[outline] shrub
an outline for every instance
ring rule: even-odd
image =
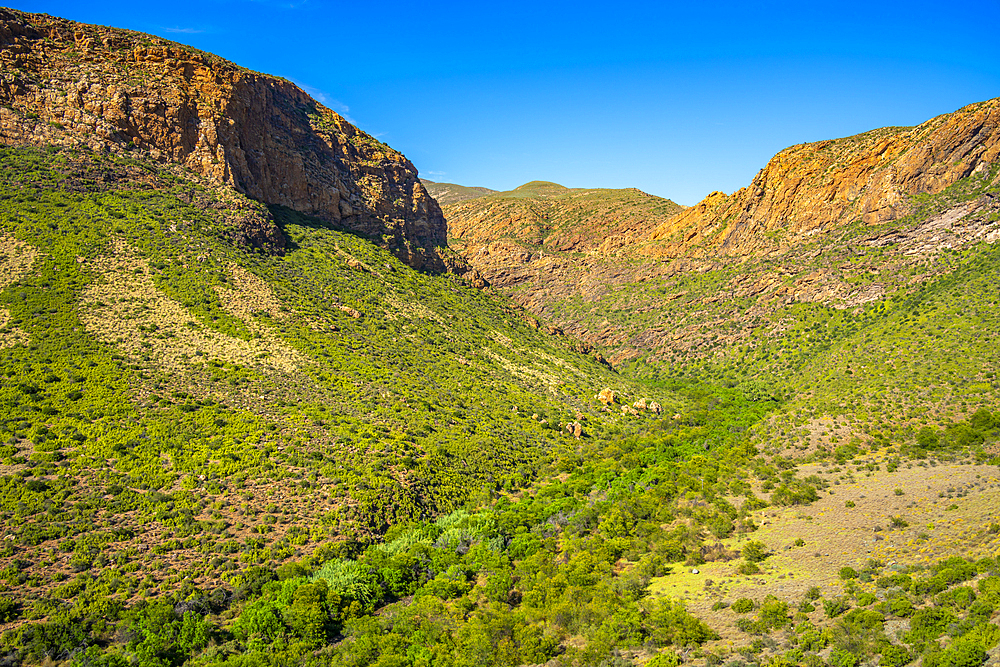
[[[823,601],[824,610],[828,618],[835,618],[850,608],[849,602],[843,598],[834,598],[834,599]]]
[[[660,645],[671,645],[680,646],[699,645],[710,639],[717,639],[718,635],[707,626],[704,622],[688,613],[682,605],[666,600],[662,600],[657,602],[649,612],[643,625],[651,638]]]
[[[852,651],[838,648],[834,648],[831,652],[828,663],[832,667],[856,667],[860,661],[860,657]]]
[[[752,599],[746,598],[740,598],[733,603],[730,608],[736,613],[742,614],[744,613],[748,613],[754,609],[755,605]]]
[[[982,646],[974,642],[963,639],[958,639],[944,651],[925,654],[923,661],[924,667],[978,667],[987,661],[987,652]]]
[[[905,618],[911,616],[914,611],[914,605],[906,596],[901,596],[892,599],[889,603],[889,610],[896,616]]]
[[[952,607],[959,609],[968,609],[976,599],[976,595],[972,588],[965,586],[959,586],[943,592],[937,595],[935,599],[935,603],[940,606]]]
[[[944,608],[926,608],[915,611],[910,622],[910,630],[907,634],[909,642],[920,642],[933,640],[940,636],[950,624],[956,620],[955,614]]]
[[[788,604],[784,601],[780,600],[772,595],[768,595],[764,600],[761,606],[759,614],[759,620],[766,630],[783,627],[789,623],[788,610]]]
[[[880,667],[901,667],[912,661],[912,657],[905,648],[892,644],[888,644],[881,649],[880,655],[881,657],[879,663]]]
[[[752,541],[747,542],[742,549],[742,553],[745,559],[750,562],[761,562],[767,558],[770,555],[767,551],[766,545],[759,541]]]
[[[681,663],[680,658],[672,651],[666,650],[655,655],[651,660],[646,663],[646,667],[678,667]]]
[[[859,591],[855,596],[856,601],[858,606],[863,607],[873,604],[877,600],[877,596],[873,594],[866,591]]]

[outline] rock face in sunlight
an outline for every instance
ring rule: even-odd
[[[43,145],[80,146],[175,163],[201,175],[208,184],[226,184],[261,202],[289,207],[377,241],[413,267],[439,271],[445,268],[435,248],[445,245],[445,223],[437,202],[428,195],[413,166],[403,155],[361,131],[287,81],[245,69],[210,54],[141,33],[77,23],[58,18],[0,9],[0,143],[11,145]]]
[[[719,192],[709,195],[701,203],[651,230],[647,240],[667,242],[649,251],[656,256],[674,256],[701,245],[709,252],[727,255],[745,255],[774,249],[766,234],[779,231],[794,238],[831,231],[857,220],[870,226],[898,219],[913,210],[907,197],[920,194],[936,194],[995,161],[1000,153],[1000,98],[964,107],[911,128],[901,127],[884,128],[850,137],[793,146],[776,154],[749,185],[728,197]]]

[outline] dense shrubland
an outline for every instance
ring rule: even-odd
[[[753,535],[759,509],[808,505],[825,492],[825,480],[796,473],[800,460],[856,464],[864,452],[890,451],[889,466],[920,459],[993,462],[1000,414],[993,411],[995,251],[982,245],[954,257],[954,271],[903,296],[852,311],[795,303],[780,314],[783,337],[736,349],[726,362],[693,361],[684,369],[637,364],[620,375],[527,324],[517,309],[450,276],[420,275],[365,241],[283,208],[271,211],[289,242],[284,255],[258,253],[235,242],[229,205],[185,173],[87,153],[0,150],[1,306],[7,316],[0,329],[0,610],[4,651],[15,662],[67,661],[76,665],[286,664],[405,665],[628,664],[672,665],[691,660],[851,665],[878,655],[881,664],[972,664],[996,643],[997,561],[953,558],[927,569],[879,563],[844,570],[838,596],[718,602],[750,640],[726,653],[713,643],[718,632],[675,599],[652,593],[652,584],[709,561],[733,560],[742,576],[755,576],[773,555]],[[829,415],[855,420],[851,437],[811,440],[804,426]],[[127,313],[128,333],[114,333],[99,312]],[[107,258],[128,252],[130,277],[107,271]],[[84,176],[97,173],[118,185],[92,192]],[[656,399],[664,411],[627,410],[639,398]],[[608,386],[623,405],[604,406],[594,395]],[[257,357],[237,356],[235,340],[254,345]],[[141,188],[114,174],[147,173]],[[885,629],[897,619],[910,619],[903,636]],[[861,373],[891,358],[891,371]]]

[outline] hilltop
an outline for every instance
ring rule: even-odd
[[[425,187],[430,195],[440,204],[445,204],[452,203],[493,193],[497,191],[483,187],[470,187],[447,183],[439,183],[422,178],[421,182]]]

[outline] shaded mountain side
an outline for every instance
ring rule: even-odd
[[[446,244],[445,224],[439,207],[420,182],[415,168],[403,155],[361,131],[287,81],[247,70],[212,55],[149,35],[107,27],[87,25],[47,16],[0,8],[0,144],[79,146],[181,165],[201,175],[209,183],[227,185],[263,203],[288,207],[375,240],[412,266],[433,270],[445,268],[435,249]],[[253,237],[254,243],[273,251],[281,250],[281,235],[273,226],[262,238]]]
[[[483,187],[470,187],[449,183],[440,183],[421,178],[421,182],[425,187],[430,195],[441,205],[453,203],[494,193],[497,191]]]

